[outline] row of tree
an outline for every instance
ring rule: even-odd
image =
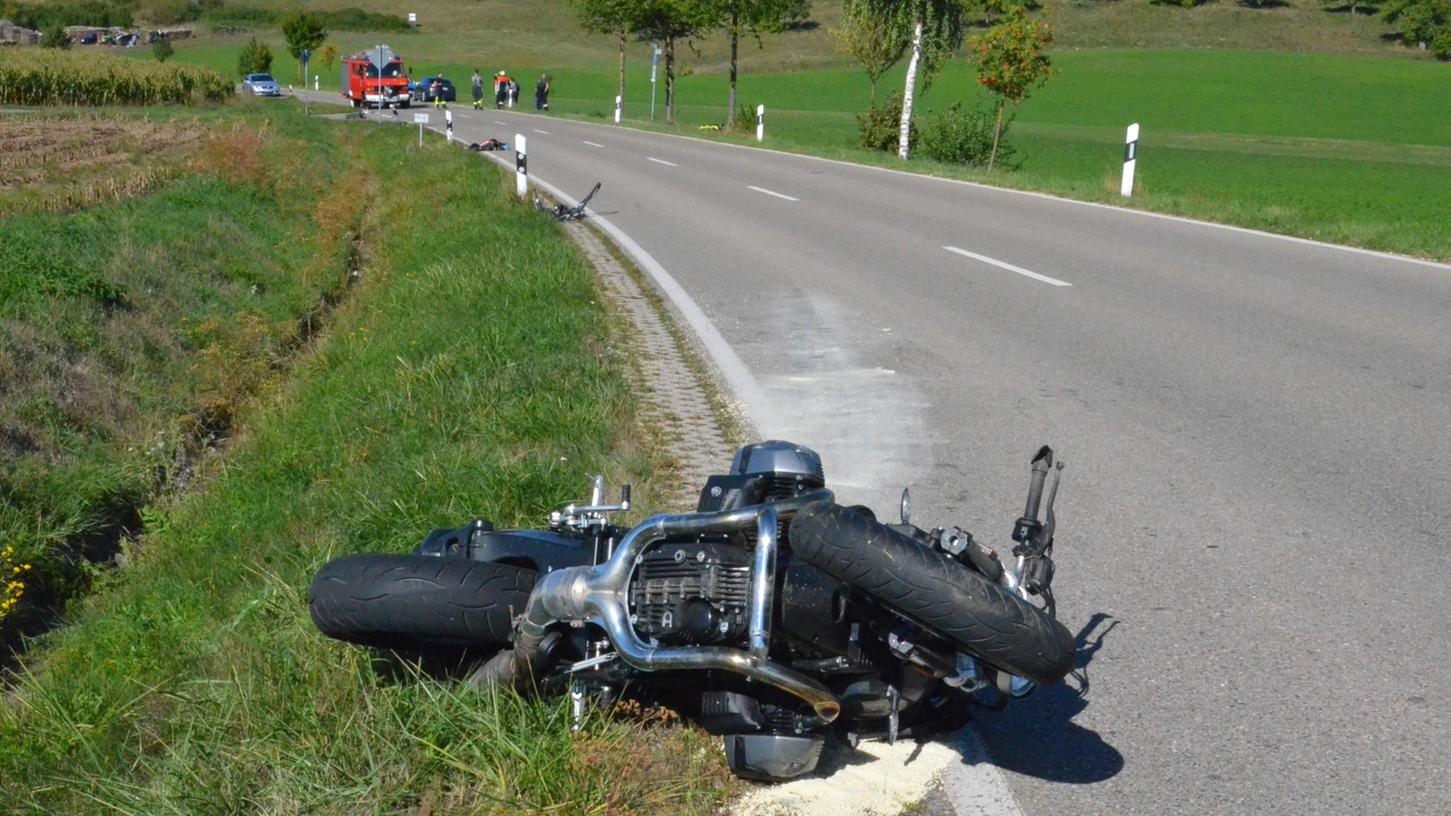
[[[298,62],[298,78],[305,86],[307,78],[302,72],[302,54],[304,50],[312,53],[311,62],[327,67],[337,61],[337,51],[331,44],[319,51],[328,34],[324,21],[319,15],[307,11],[297,10],[286,15],[280,23],[288,51]],[[252,73],[269,73],[273,58],[269,47],[254,37],[243,48],[238,57],[238,72],[243,76]]]
[[[625,97],[625,61],[627,44],[631,41],[655,42],[661,46],[665,71],[665,114],[667,123],[674,123],[675,101],[675,58],[677,45],[722,29],[730,36],[730,71],[726,121],[733,124],[737,117],[737,85],[739,73],[739,43],[742,37],[759,37],[764,34],[778,32],[810,15],[810,0],[572,0],[574,11],[581,25],[589,31],[617,37],[619,48],[618,96]]]

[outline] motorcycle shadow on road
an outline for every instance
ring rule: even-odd
[[[1072,719],[1089,705],[1088,665],[1119,621],[1106,613],[1095,613],[1076,636],[1077,654],[1074,674],[1065,682],[1038,691],[1027,699],[1011,703],[1000,711],[984,711],[974,718],[973,728],[986,748],[988,761],[1001,768],[1044,780],[1072,784],[1087,784],[1105,781],[1118,774],[1124,765],[1123,755],[1096,732],[1073,723]],[[964,763],[977,764],[983,757],[964,756]]]

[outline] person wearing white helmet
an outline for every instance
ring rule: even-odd
[[[502,109],[508,101],[508,94],[510,85],[512,81],[505,71],[501,70],[495,74],[494,81],[496,108]]]

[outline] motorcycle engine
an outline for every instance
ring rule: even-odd
[[[751,553],[731,543],[696,542],[692,543],[664,543],[644,553],[630,585],[629,605],[637,633],[644,639],[652,639],[664,644],[709,644],[732,643],[745,639],[748,629]]]
[[[629,586],[629,605],[636,631],[643,638],[665,644],[736,644],[744,641],[748,632],[751,550],[740,542],[722,539],[713,541],[665,542],[644,553]],[[742,447],[736,454],[729,474],[711,476],[702,490],[697,510],[702,513],[727,510],[793,496],[825,485],[820,457],[812,450],[788,442],[773,440]]]

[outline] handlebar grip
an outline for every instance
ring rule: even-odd
[[[1031,462],[1031,476],[1024,517],[1029,520],[1037,521],[1045,480],[1053,462],[1053,452],[1050,446],[1044,445],[1037,452]]]

